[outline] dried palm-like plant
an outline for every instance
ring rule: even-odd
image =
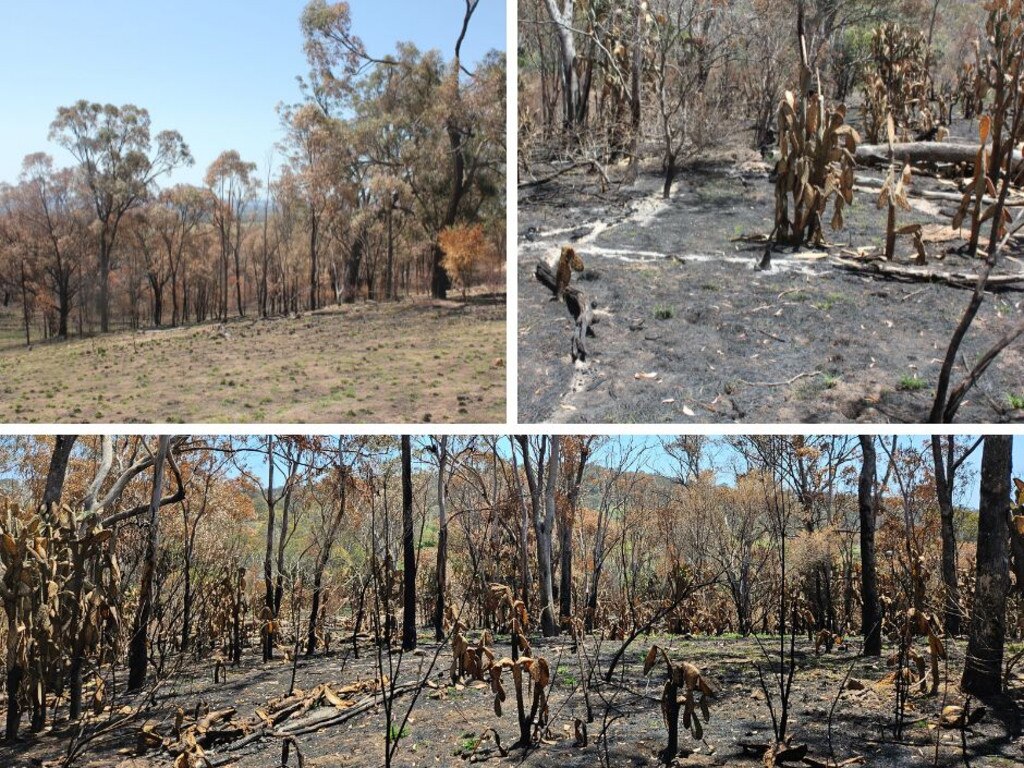
[[[865,134],[871,143],[880,143],[889,115],[894,119],[898,133],[905,139],[911,127],[920,128],[921,115],[927,108],[927,95],[929,87],[928,56],[927,42],[923,34],[894,23],[887,23],[875,29],[872,36],[871,57],[863,95],[863,114]]]
[[[646,656],[644,666],[644,674],[648,676],[660,658],[665,662],[668,675],[665,685],[661,702],[663,715],[668,734],[668,744],[661,754],[661,758],[664,764],[670,764],[678,752],[678,722],[680,713],[682,709],[683,724],[695,739],[701,739],[703,735],[702,717],[705,723],[709,721],[710,715],[707,701],[714,695],[714,690],[704,678],[699,668],[687,662],[671,662],[665,650],[654,644]],[[680,690],[684,694],[680,703]],[[701,717],[696,714],[699,708]]]

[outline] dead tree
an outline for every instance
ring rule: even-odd
[[[148,530],[138,602],[133,631],[130,643],[128,690],[133,691],[139,690],[145,682],[148,659],[148,627],[153,607],[153,591],[159,533],[158,515],[163,486],[164,466],[167,460],[170,446],[170,435],[161,435],[158,439],[158,447],[153,469],[153,478],[151,500],[148,513]]]
[[[961,685],[965,692],[981,697],[999,694],[1003,688],[1003,657],[1006,623],[1006,604],[1009,587],[1009,542],[1010,496],[1013,437],[1009,435],[985,436],[982,456],[974,607],[967,653]]]
[[[584,292],[577,288],[570,286],[562,289],[562,297],[569,312],[575,321],[575,325],[571,340],[571,354],[573,361],[585,362],[588,354],[586,346],[586,338],[596,336],[592,327],[598,322],[593,313],[598,303],[589,300]],[[536,266],[535,275],[537,280],[550,290],[557,296],[558,288],[556,276],[550,265],[542,261]]]
[[[858,487],[858,502],[860,521],[860,535],[862,590],[862,632],[864,636],[863,655],[868,656],[881,656],[881,615],[878,594],[875,543],[876,516],[875,491],[877,471],[874,437],[862,435],[859,438],[862,451],[862,465]]]
[[[403,435],[401,439],[402,471],[403,569],[403,620],[402,647],[404,651],[414,650],[417,644],[416,621],[416,572],[417,568],[416,545],[414,538],[412,477],[411,462],[411,439],[409,435]]]

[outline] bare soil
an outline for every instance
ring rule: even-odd
[[[701,741],[681,728],[679,766],[761,766],[761,759],[746,753],[740,742],[767,742],[772,735],[770,718],[758,676],[758,665],[768,673],[768,662],[754,640],[731,637],[663,637],[640,638],[629,649],[612,685],[595,685],[589,693],[594,715],[587,746],[577,745],[573,722],[587,719],[579,664],[567,640],[535,641],[535,653],[545,656],[554,671],[550,696],[550,722],[542,742],[529,750],[514,749],[504,758],[494,747],[492,727],[507,750],[517,735],[511,681],[505,680],[510,697],[502,717],[494,715],[489,687],[482,683],[450,684],[448,649],[443,649],[399,745],[395,766],[455,766],[476,762],[581,768],[598,764],[606,735],[611,766],[655,766],[666,741],[659,699],[665,674],[659,666],[648,678],[643,675],[643,658],[651,642],[664,646],[673,660],[696,663],[716,689]],[[884,660],[859,657],[853,651],[860,639],[850,639],[849,647],[818,655],[805,637],[797,643],[790,726],[794,744],[807,744],[809,756],[821,761],[863,757],[867,766],[929,765],[986,768],[1019,765],[1024,753],[1019,720],[1023,679],[1016,675],[1011,680],[1012,696],[989,703],[982,721],[964,733],[934,727],[944,706],[965,703],[957,688],[963,649],[950,642],[949,682],[934,695],[914,690],[909,699],[902,738],[894,737],[894,686],[883,681],[889,671]],[[229,669],[226,683],[214,685],[211,662],[188,664],[188,673],[159,689],[153,706],[135,722],[92,744],[78,764],[87,768],[171,766],[172,756],[155,751],[136,757],[134,745],[143,722],[149,720],[161,734],[169,734],[178,706],[191,713],[200,702],[214,709],[234,705],[239,719],[247,719],[269,700],[287,692],[291,668],[284,660],[261,666],[249,651],[242,666]],[[385,715],[379,706],[341,725],[325,727],[297,738],[307,766],[382,766]],[[324,682],[338,686],[374,678],[375,652],[364,644],[357,660],[348,649],[299,661],[296,683],[305,692]],[[61,754],[71,733],[65,722],[51,730],[14,746],[0,746],[0,765],[21,768],[41,765]],[[232,752],[224,745],[206,752],[215,765],[228,756],[237,768],[263,768],[280,763],[281,740],[268,734]],[[419,651],[405,657],[398,682],[424,677],[437,647],[424,638]],[[600,647],[603,668],[619,643],[607,640]],[[494,648],[498,657],[509,655],[509,637],[500,635]],[[407,697],[396,700],[396,711],[404,714]],[[777,639],[763,638],[767,647],[776,648]],[[856,683],[842,687],[848,674]]]
[[[679,177],[670,200],[661,200],[662,175],[653,167],[632,186],[601,191],[598,177],[577,171],[520,191],[518,267],[519,303],[519,414],[521,422],[620,423],[728,423],[921,422],[927,419],[939,371],[951,335],[970,298],[970,290],[924,280],[903,281],[844,270],[836,261],[884,243],[885,212],[875,209],[876,193],[858,190],[842,231],[825,230],[831,246],[823,250],[776,250],[771,271],[755,271],[765,246],[746,238],[771,232],[774,216],[774,191],[766,166],[755,153],[735,149],[707,163],[688,167]],[[589,342],[590,360],[573,365],[570,355],[571,316],[533,276],[538,260],[555,261],[563,244],[574,244],[587,266],[574,283],[598,303],[596,337]],[[932,178],[914,177],[911,213],[901,213],[898,224],[925,224],[929,264],[920,270],[977,274],[980,265],[957,253],[967,235],[948,226],[955,203],[922,198],[920,190],[956,191]],[[1011,401],[1024,396],[1024,357],[1019,343],[1006,350],[970,394],[957,418],[970,423],[1021,421],[1024,415]],[[986,347],[1024,317],[1024,284],[989,294],[963,347],[954,375],[955,384]],[[1024,273],[1024,248],[1015,241],[1002,261],[998,274]],[[901,238],[896,262],[910,268],[913,250],[910,238]],[[882,178],[879,169],[861,169],[857,184]],[[957,128],[970,136],[970,125]]]
[[[35,344],[29,350],[18,339],[15,318],[6,317],[0,355],[0,421],[38,423],[408,423],[431,422],[496,423],[505,421],[506,345],[504,296],[482,295],[459,301],[410,300],[394,304],[365,303],[269,320],[247,319],[175,329],[110,334],[86,339]]]

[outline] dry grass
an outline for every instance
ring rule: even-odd
[[[223,325],[116,334],[62,343],[35,344],[30,350],[18,344],[13,320],[8,317],[0,344],[0,420],[10,423],[398,423],[425,422],[499,423],[505,419],[505,304],[411,301],[393,305],[361,304],[288,318],[265,320],[240,319]]]

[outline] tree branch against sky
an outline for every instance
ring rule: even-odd
[[[123,4],[110,0],[82,3],[67,0],[45,3],[3,3],[0,7],[0,67],[5,71],[27,71],[30,76],[6,79],[4,112],[19,119],[0,121],[0,180],[12,181],[18,176],[22,156],[43,150],[53,153],[58,166],[71,162],[65,154],[43,141],[58,106],[82,99],[145,106],[153,116],[154,132],[173,126],[187,139],[197,165],[175,173],[174,181],[201,185],[204,171],[224,149],[236,148],[242,157],[262,161],[282,135],[275,108],[279,102],[294,103],[301,95],[294,77],[307,71],[299,21],[305,0],[222,0],[212,3],[190,0],[174,3],[145,3],[126,13]],[[354,0],[350,3],[353,26],[368,49],[381,54],[393,53],[397,41],[412,41],[422,50],[437,49],[449,55],[465,11],[462,1],[425,3],[420,0]],[[462,47],[463,59],[471,69],[490,49],[505,49],[505,5],[498,0],[482,0]],[[223,87],[222,71],[237,73],[228,92]],[[46,29],[46,46],[39,46],[40,30]]]

